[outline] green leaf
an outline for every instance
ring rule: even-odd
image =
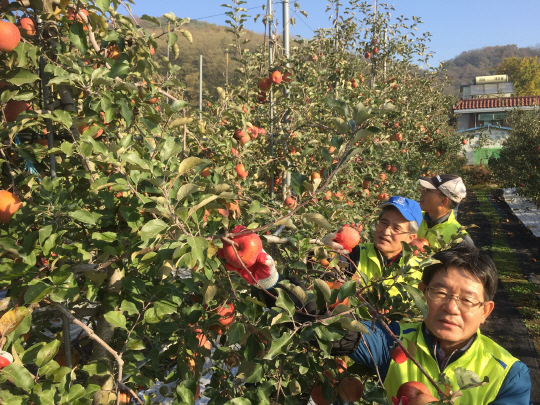
[[[80,398],[83,398],[87,393],[85,389],[82,385],[78,384],[76,384],[70,387],[68,395],[64,398],[62,398],[62,403],[68,404],[72,404],[76,400]]]
[[[94,225],[96,224],[95,218],[94,218],[93,214],[88,211],[81,209],[76,210],[78,211],[68,212],[68,216],[76,220],[87,224]],[[95,213],[100,216],[102,215]]]
[[[355,296],[356,294],[356,290],[357,284],[356,282],[351,280],[346,282],[341,286],[339,290],[338,299],[341,301],[348,297]]]
[[[20,86],[26,84],[32,83],[39,79],[38,75],[26,69],[17,68],[15,69],[10,69],[6,71],[8,72],[3,73],[3,80],[4,80],[17,86]]]
[[[422,312],[424,316],[424,318],[427,317],[428,311],[427,303],[425,298],[422,292],[418,289],[410,285],[406,284],[404,286],[409,294],[411,295],[415,304]]]
[[[15,363],[9,365],[2,369],[1,381],[9,380],[11,383],[27,392],[30,392],[34,386],[34,380],[31,373],[23,366]]]
[[[162,161],[166,161],[170,157],[175,155],[180,151],[182,150],[183,146],[180,140],[180,138],[176,137],[168,137],[163,145],[162,149],[160,154],[161,156]]]
[[[335,109],[343,114],[344,116],[349,117],[349,109],[348,105],[345,101],[341,100],[337,100],[329,98],[325,98],[326,101],[329,106]]]
[[[203,305],[210,303],[214,297],[217,292],[217,288],[215,284],[210,280],[207,280],[204,284],[202,290],[201,288],[201,293],[203,296]]]
[[[249,361],[242,363],[239,367],[237,377],[244,380],[250,379],[253,380],[253,374],[257,373],[259,378],[254,381],[249,382],[259,382],[264,374],[260,363],[256,363]]]
[[[232,324],[232,325],[229,329],[228,333],[227,334],[229,344],[235,344],[241,342],[245,334],[245,330],[244,325],[243,326],[240,322],[236,322]]]
[[[316,224],[328,230],[331,230],[331,226],[329,222],[322,215],[318,213],[307,213],[303,215],[303,217]]]
[[[54,116],[58,119],[55,121],[59,122],[67,128],[71,128],[72,124],[72,118],[70,114],[66,111],[62,110],[56,110],[53,112]]]
[[[289,345],[292,341],[293,335],[288,333],[284,333],[280,338],[273,340],[270,349],[264,359],[269,360],[274,359],[277,355],[286,353]]]
[[[185,125],[193,121],[193,118],[189,117],[181,117],[183,118],[178,118],[173,121],[169,124],[169,129],[173,129],[183,125]]]
[[[339,317],[339,322],[344,329],[362,333],[365,334],[370,334],[370,332],[369,328],[364,325],[363,323],[356,320],[349,320],[351,319],[345,317],[341,317],[340,319]]]
[[[201,164],[206,163],[204,160],[197,157],[188,157],[181,162],[178,171],[180,175],[184,174],[188,171]]]
[[[287,292],[280,288],[277,289],[278,293],[278,298],[275,305],[280,308],[285,309],[289,315],[290,316],[292,317],[295,313],[295,307],[293,302],[287,293]]]
[[[131,153],[124,153],[120,155],[120,158],[125,161],[132,164],[140,167],[143,169],[149,170],[150,168],[149,164],[139,156],[139,154],[135,152]]]
[[[278,226],[283,225],[288,228],[295,229],[296,229],[296,227],[290,217],[286,217],[274,223],[275,226]]]
[[[108,12],[110,5],[110,0],[95,0],[95,5],[99,8],[105,13],[106,12]]]
[[[485,385],[489,382],[489,379],[486,375],[482,381],[479,376],[473,372],[462,367],[457,367],[454,371],[456,377],[456,381],[458,385],[461,390],[468,389]]]
[[[203,207],[209,203],[219,198],[220,197],[215,195],[205,199],[198,204],[192,207],[191,208],[188,213],[188,218],[192,215],[199,209]]]
[[[196,185],[192,183],[187,183],[189,184],[182,185],[178,191],[176,197],[178,201],[181,201],[186,197],[199,190],[199,186]]]
[[[51,292],[54,287],[48,284],[47,284],[40,280],[31,285],[29,287],[26,291],[24,297],[26,305],[32,303],[41,301],[41,299]]]
[[[155,219],[148,222],[142,227],[141,232],[141,238],[144,242],[155,237],[164,230],[168,228],[168,226],[163,220],[159,219]]]
[[[41,348],[36,357],[35,364],[40,367],[46,364],[57,354],[59,349],[61,345],[60,341],[55,339],[47,344]]]
[[[159,26],[161,26],[161,22],[158,18],[146,15],[147,14],[142,14],[144,15],[140,18],[143,20],[145,20],[153,23]]]
[[[356,132],[351,142],[353,144],[357,143],[358,142],[368,136],[372,135],[374,134],[370,131],[366,129],[360,129],[360,130]]]
[[[87,34],[84,30],[84,25],[79,22],[74,22],[71,26],[69,32],[69,38],[72,44],[78,49],[81,54],[85,54],[88,48],[87,38]]]
[[[314,282],[315,285],[322,294],[327,303],[331,295],[331,290],[327,283],[324,281],[320,279],[315,279]]]
[[[110,311],[104,314],[104,316],[105,320],[109,323],[115,327],[119,328],[126,329],[126,319],[122,312],[118,311]]]

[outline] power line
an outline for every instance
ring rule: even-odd
[[[209,18],[213,18],[214,17],[226,15],[226,13],[220,13],[222,14],[217,14],[209,16],[197,18],[193,18],[190,20],[200,20]],[[246,9],[245,9],[246,11],[254,9],[262,8],[262,6],[256,6],[258,7],[254,7]]]

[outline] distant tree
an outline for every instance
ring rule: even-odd
[[[510,58],[506,58],[497,66],[496,71],[497,74],[506,74],[509,76],[509,80],[514,82],[514,88],[517,95],[540,95],[540,65],[536,57],[525,57],[521,58],[517,57],[512,57]]]

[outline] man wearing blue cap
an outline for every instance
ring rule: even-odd
[[[394,263],[400,263],[402,256],[402,247],[401,242],[409,243],[417,237],[417,232],[422,221],[422,212],[419,204],[415,201],[404,197],[395,196],[380,205],[382,209],[375,230],[373,243],[360,244],[352,248],[348,256],[355,265],[350,264],[350,271],[357,274],[353,277],[363,279],[362,275],[366,276],[368,280],[375,276],[382,275],[382,267],[387,267]],[[335,242],[336,234],[332,233],[323,237],[322,242],[336,250],[344,250],[343,246]]]

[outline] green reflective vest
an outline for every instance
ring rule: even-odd
[[[417,238],[424,238],[428,240],[430,246],[438,246],[438,243],[436,241],[436,232],[437,230],[447,244],[450,241],[452,236],[458,233],[464,235],[463,236],[467,235],[467,231],[458,231],[461,226],[457,221],[452,210],[447,220],[428,229],[427,221],[423,220],[421,224],[417,233]],[[426,213],[424,211],[423,216],[425,217]]]
[[[477,405],[488,404],[494,401],[507,374],[513,364],[518,360],[500,346],[490,339],[484,336],[478,331],[475,340],[462,356],[447,366],[444,371],[445,375],[449,378],[452,386],[451,390],[456,392],[459,388],[454,371],[459,366],[476,373],[482,380],[486,375],[489,379],[489,383],[483,386],[464,390],[463,395],[456,400],[455,405]],[[436,382],[440,373],[437,362],[430,352],[425,341],[422,331],[422,323],[406,323],[401,325],[400,337],[405,347],[411,344],[405,341],[409,341],[416,346],[416,352],[413,356]],[[399,365],[392,359],[384,383],[390,403],[392,396],[396,396],[398,389],[403,383],[411,381],[419,381],[429,387],[433,396],[438,397],[436,390],[426,377],[410,359]],[[441,390],[445,392],[445,387],[440,385]]]
[[[374,277],[380,277],[382,274],[381,262],[380,262],[378,253],[373,243],[359,244],[360,251],[359,260],[357,265],[358,269],[353,279],[364,279],[357,273],[360,272],[366,275],[368,281]],[[416,269],[411,275],[413,277],[417,280],[414,284],[415,288],[421,279],[422,273]],[[392,288],[391,293],[393,295],[397,294],[397,289]],[[399,266],[403,266],[403,258],[400,258]],[[413,257],[408,264],[413,265],[415,260]],[[384,282],[387,284],[392,284],[391,280]]]

